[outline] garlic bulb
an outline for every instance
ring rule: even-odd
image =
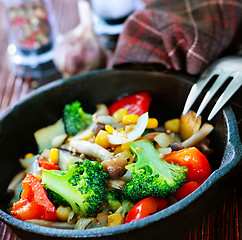
[[[72,30],[64,35],[62,40],[58,43],[56,45],[54,49],[54,62],[59,71],[61,72],[64,77],[68,77],[76,74],[86,72],[93,69],[105,68],[107,63],[107,54],[100,44],[95,34],[93,29],[92,18],[92,13],[90,5],[88,1],[84,0],[78,0],[78,9],[80,17],[80,24]]]

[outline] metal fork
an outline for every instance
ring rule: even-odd
[[[193,104],[204,88],[213,77],[217,77],[214,83],[210,89],[206,94],[197,112],[196,117],[200,115],[208,103],[223,84],[229,79],[231,80],[227,87],[221,95],[214,106],[208,117],[209,122],[223,106],[242,85],[242,56],[231,56],[225,57],[220,59],[216,61],[209,67],[207,69],[201,76],[198,82],[192,87],[187,99],[184,107],[183,114],[187,113]]]

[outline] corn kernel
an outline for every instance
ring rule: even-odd
[[[53,148],[49,150],[49,154],[50,160],[51,163],[58,164],[59,152],[60,151],[56,148]]]
[[[139,118],[139,115],[135,114],[127,114],[129,115],[125,115],[122,119],[122,123],[125,125],[136,124]]]
[[[180,119],[173,119],[166,121],[164,124],[165,129],[175,133],[179,133],[180,123]]]
[[[128,110],[124,108],[122,108],[118,109],[118,110],[114,112],[113,117],[117,122],[120,122],[124,116],[128,114]]]
[[[117,146],[114,151],[114,153],[115,155],[122,152],[121,147],[122,146]]]
[[[108,148],[110,146],[108,138],[107,139],[108,132],[104,130],[100,130],[97,135],[94,142],[99,145],[103,147],[104,148]]]
[[[112,134],[115,129],[110,125],[105,125],[105,129],[108,133]]]
[[[66,222],[70,213],[72,210],[70,206],[66,207],[65,207],[61,205],[56,209],[57,218],[58,220]]]
[[[124,130],[124,128],[121,128],[116,131],[118,132],[123,132]]]
[[[130,150],[130,146],[129,143],[123,143],[125,144],[121,144],[121,151]]]
[[[158,120],[155,118],[149,118],[148,121],[147,127],[145,128],[150,129],[158,127]]]
[[[42,180],[41,176],[37,174],[33,174],[34,178],[35,176],[40,182]]]
[[[90,133],[85,136],[86,137],[81,138],[81,140],[86,140],[87,142],[90,138],[94,137],[94,133],[92,130]]]
[[[35,155],[32,153],[27,153],[24,158],[27,159],[33,157]]]
[[[110,227],[119,225],[123,224],[124,220],[124,219],[120,213],[115,213],[108,215],[108,222],[107,227]]]

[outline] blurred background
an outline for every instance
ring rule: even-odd
[[[63,0],[3,0],[0,1],[1,17],[1,31],[0,35],[1,41],[1,57],[5,63],[4,68],[8,68],[9,71],[15,75],[30,82],[30,87],[34,88],[59,78],[63,76],[68,77],[78,73],[86,72],[93,69],[106,68],[116,45],[119,34],[123,29],[123,24],[126,18],[133,12],[143,8],[143,4],[141,0],[107,0],[105,4],[99,0],[82,1],[72,0],[67,1]]]

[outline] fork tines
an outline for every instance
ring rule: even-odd
[[[236,71],[228,73],[221,71],[218,75],[217,79],[216,80],[210,89],[206,94],[197,112],[196,118],[197,117],[202,113],[202,112],[214,95],[225,82],[231,77],[231,81],[227,87],[221,95],[214,106],[208,117],[208,121],[210,121],[231,97],[241,86],[242,84],[242,74],[240,71]],[[208,77],[200,78],[200,79],[197,83],[193,85],[187,99],[184,107],[183,114],[186,114],[189,110],[204,88],[208,83],[214,76],[215,75],[211,75]]]

